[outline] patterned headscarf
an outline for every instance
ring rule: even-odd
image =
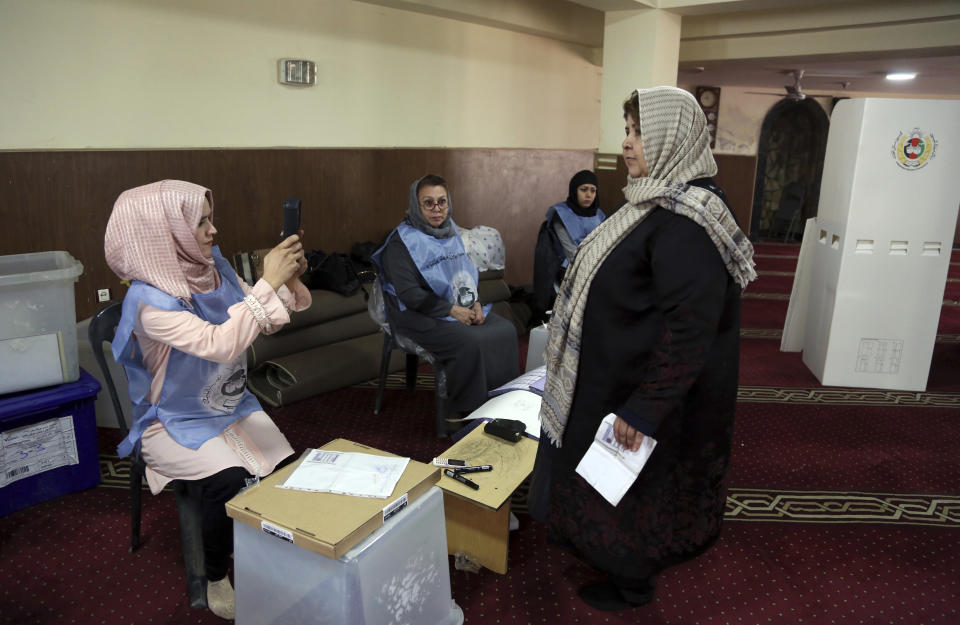
[[[583,321],[590,286],[597,271],[611,251],[657,206],[688,217],[703,227],[716,246],[729,273],[741,288],[755,278],[752,245],[738,227],[732,215],[722,200],[707,190],[687,185],[689,181],[716,174],[717,168],[710,148],[705,116],[690,93],[672,86],[638,90],[640,125],[643,153],[649,169],[648,177],[629,178],[624,191],[627,203],[599,226],[584,240],[560,287],[550,324],[545,354],[547,375],[540,415],[542,427],[554,444],[560,448],[574,394],[580,357]]]
[[[189,301],[192,293],[207,293],[219,287],[219,277],[212,259],[204,257],[194,234],[202,216],[204,198],[213,209],[212,192],[204,187],[184,181],[164,180],[124,191],[117,199],[107,225],[104,242],[106,262],[118,277],[125,280],[140,280],[170,295]]]

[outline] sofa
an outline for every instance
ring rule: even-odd
[[[248,351],[248,388],[263,401],[272,406],[283,406],[315,395],[375,379],[379,374],[383,342],[382,331],[369,315],[363,290],[348,297],[325,290],[311,290],[313,302],[309,309],[292,314],[291,323],[274,335],[258,337]],[[502,269],[480,272],[478,287],[481,303],[493,303],[493,310],[513,323],[520,334],[525,332],[525,320],[518,318],[509,302],[511,292],[503,277]],[[394,350],[389,367],[390,373],[404,369],[404,353]]]

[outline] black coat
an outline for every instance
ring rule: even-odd
[[[592,282],[585,310],[578,377],[561,449],[542,442],[535,486],[544,489],[543,470],[552,477],[549,509],[534,511],[547,516],[553,538],[574,548],[579,555],[602,570],[623,579],[642,580],[709,547],[718,535],[725,502],[724,479],[729,460],[738,381],[740,310],[740,288],[729,275],[716,248],[704,229],[692,220],[657,207],[604,260]],[[657,446],[642,473],[617,507],[613,507],[574,472],[605,415],[615,413],[634,427],[657,440]]]

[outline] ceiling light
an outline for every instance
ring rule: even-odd
[[[886,74],[886,80],[899,81],[913,80],[916,76],[915,72],[910,73],[906,72],[895,72]]]

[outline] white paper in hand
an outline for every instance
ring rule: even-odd
[[[603,420],[591,445],[575,470],[610,503],[616,506],[633,483],[652,453],[657,443],[651,436],[644,436],[640,447],[636,452],[627,450],[616,442],[612,426],[617,416],[609,413]]]

